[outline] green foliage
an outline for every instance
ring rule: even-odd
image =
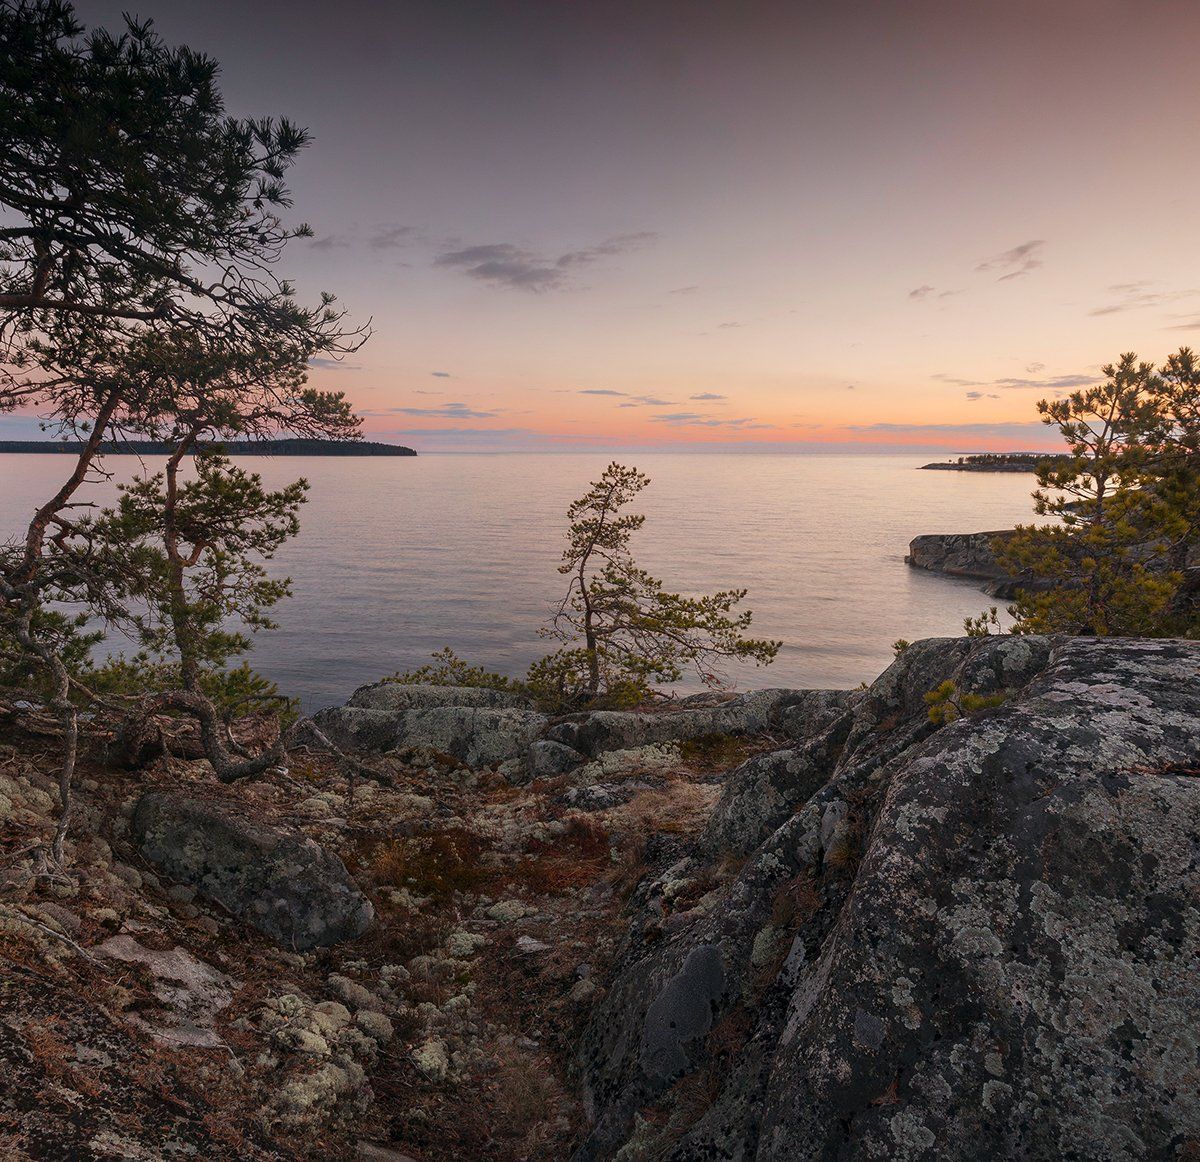
[[[526,687],[542,708],[551,713],[566,713],[578,709],[585,704],[591,709],[629,709],[645,701],[651,692],[649,682],[631,672],[622,673],[599,647],[594,652],[583,649],[560,649],[533,663],[528,670],[525,681]],[[597,663],[603,684],[594,696],[589,693],[593,660]]]
[[[1104,368],[1105,382],[1038,406],[1045,422],[1057,426],[1070,450],[1068,456],[1038,467],[1039,489],[1034,494],[1036,512],[1054,517],[1056,524],[1018,527],[1014,536],[996,542],[997,561],[1010,572],[1035,582],[1020,592],[1010,612],[1016,620],[1013,632],[1156,636],[1189,631],[1175,601],[1184,578],[1181,570],[1200,514],[1195,454],[1190,445],[1197,376],[1190,351],[1185,348],[1167,364],[1165,378],[1130,352]]]
[[[630,550],[631,536],[645,524],[643,515],[620,512],[651,482],[644,474],[614,462],[568,510],[568,542],[559,571],[569,578],[568,589],[546,634],[564,645],[530,670],[528,681],[544,697],[562,701],[565,705],[590,703],[602,695],[623,704],[642,700],[654,684],[678,681],[689,668],[707,685],[720,685],[720,664],[727,659],[745,659],[764,665],[772,662],[782,643],[743,637],[753,618],[749,611],[734,612],[747,591],[729,590],[695,598],[667,591],[661,581],[636,565]]]
[[[218,84],[218,62],[189,48],[167,46],[148,22],[125,17],[121,31],[84,30],[70,4],[55,0],[4,0],[0,5],[0,139],[5,143],[0,192],[7,219],[0,240],[0,305],[8,335],[21,332],[51,347],[165,322],[214,335],[230,327],[272,343],[277,335],[334,340],[341,320],[327,295],[311,310],[297,305],[292,287],[270,269],[288,239],[312,235],[307,225],[286,226],[279,215],[292,204],[285,175],[310,138],[307,132],[286,119],[229,117]]]
[[[199,687],[223,719],[235,719],[257,711],[268,710],[278,715],[285,724],[295,719],[299,702],[282,694],[277,685],[243,662],[236,666],[223,668],[205,668],[200,672]],[[179,689],[183,683],[179,664],[141,652],[128,659],[123,656],[112,657],[98,665],[81,668],[79,677],[89,690],[103,697],[138,698]]]
[[[470,664],[456,654],[450,647],[446,646],[432,654],[433,661],[411,670],[396,673],[384,681],[399,684],[428,684],[440,686],[471,687],[508,691],[521,691],[521,685],[508,677]]]
[[[298,531],[298,512],[308,486],[303,479],[274,492],[265,488],[259,475],[243,470],[217,454],[206,453],[195,458],[196,477],[181,482],[176,475],[177,463],[170,463],[166,471],[123,485],[118,506],[102,512],[86,531],[108,560],[120,562],[129,613],[123,618],[142,648],[150,654],[178,656],[185,687],[193,687],[192,674],[224,670],[229,660],[250,648],[247,633],[274,626],[266,611],[289,593],[289,581],[269,577],[262,562],[270,559],[281,544]]]
[[[960,692],[953,680],[947,679],[923,696],[928,708],[928,717],[931,722],[938,725],[944,725],[966,716],[1002,705],[1009,696],[1005,690],[989,695]]]
[[[1003,632],[999,619],[998,608],[993,606],[977,616],[964,619],[964,631],[968,637],[984,637],[992,635],[993,631],[998,635]]]
[[[907,639],[900,638],[895,641],[892,646],[895,658],[898,658],[913,644]]]
[[[86,668],[91,651],[103,638],[103,632],[87,630],[87,614],[69,616],[57,610],[38,608],[32,612],[32,633],[59,657],[69,672],[78,673]],[[0,605],[0,686],[27,690],[31,694],[45,698],[52,697],[52,685],[44,669],[16,639],[11,611],[6,605]]]

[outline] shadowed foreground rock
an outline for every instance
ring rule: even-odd
[[[257,826],[237,817],[230,808],[166,793],[152,792],[139,799],[131,823],[131,836],[143,855],[171,878],[196,889],[285,948],[300,951],[355,938],[367,931],[373,916],[372,905],[359,890],[339,858],[308,838],[273,827]]]
[[[661,884],[643,885],[635,896],[623,966],[591,1018],[579,1057],[594,1128],[577,1159],[640,1158],[761,1160],[1051,1158],[1123,1159],[1192,1157],[1200,1138],[1200,780],[1192,774],[1200,747],[1200,644],[1168,641],[995,638],[917,642],[834,723],[771,770],[732,776],[705,841],[708,860],[740,847],[753,853],[730,886],[663,920]],[[1005,705],[934,729],[921,696],[948,676],[963,690],[1010,692]],[[670,869],[673,879],[704,870],[696,859]],[[769,812],[751,808],[766,785],[772,796]]]

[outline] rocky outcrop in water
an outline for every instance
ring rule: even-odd
[[[928,534],[915,537],[910,543],[905,562],[912,568],[952,577],[985,581],[984,590],[994,596],[1013,597],[1015,588],[1015,578],[1000,565],[996,558],[994,544],[996,539],[1013,535],[1009,530],[961,534]]]
[[[1023,638],[929,640],[910,647],[867,693],[801,746],[750,761],[731,776],[701,845],[634,896],[624,961],[582,1039],[580,1064],[594,1126],[578,1160],[641,1157],[693,1159],[1159,1158],[1184,1156],[1200,1136],[1196,1029],[1200,1020],[1200,783],[1194,768],[1200,741],[1200,644],[1168,641]],[[935,729],[922,695],[948,677],[963,691],[1008,693],[1004,704]],[[751,853],[729,885],[698,897],[679,885],[711,877],[715,860]]]

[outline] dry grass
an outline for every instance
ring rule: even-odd
[[[627,803],[612,813],[614,827],[642,834],[654,832],[673,834],[690,834],[698,830],[721,792],[719,786],[672,780],[664,788],[641,791]]]
[[[364,862],[374,882],[379,885],[407,889],[419,896],[430,896],[439,901],[446,901],[456,893],[478,893],[494,883],[498,869],[484,863],[485,843],[478,835],[461,828],[451,828],[418,836],[400,839],[377,845]]]
[[[565,833],[552,843],[535,845],[534,854],[520,860],[512,872],[512,881],[522,883],[532,891],[550,895],[563,895],[595,881],[611,866],[611,841],[607,830],[599,820],[583,814],[569,818]]]
[[[822,906],[823,901],[819,888],[810,875],[803,873],[781,885],[775,894],[772,905],[772,925],[783,930],[792,932],[813,918]]]

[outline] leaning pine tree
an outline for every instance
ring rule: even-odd
[[[612,704],[633,704],[645,698],[655,683],[671,683],[693,670],[706,685],[720,685],[720,663],[729,660],[751,660],[763,666],[774,659],[782,643],[742,636],[752,623],[751,611],[734,612],[746,595],[746,590],[729,590],[694,598],[664,590],[663,583],[636,565],[630,550],[631,537],[644,524],[644,516],[621,511],[651,482],[645,474],[613,462],[584,495],[569,506],[568,542],[559,571],[569,578],[568,589],[546,634],[563,643],[561,648],[535,664],[529,671],[529,684],[542,698],[563,706],[595,704],[599,699]]]
[[[308,227],[283,222],[291,200],[284,177],[309,136],[286,120],[234,118],[224,111],[214,60],[187,48],[167,47],[149,24],[127,18],[122,32],[85,31],[64,0],[0,0],[0,393],[0,411],[34,409],[54,433],[79,442],[60,487],[40,504],[21,537],[0,546],[0,664],[6,675],[33,675],[59,720],[65,747],[60,783],[64,811],[49,855],[61,862],[79,728],[78,706],[90,696],[77,670],[88,644],[59,609],[74,602],[110,624],[168,593],[168,613],[183,615],[171,635],[178,647],[186,619],[208,616],[193,594],[180,604],[180,569],[203,567],[245,541],[190,542],[172,522],[203,510],[206,531],[234,528],[239,512],[263,499],[219,464],[207,465],[205,504],[188,508],[193,494],[138,493],[140,529],[158,528],[173,578],[138,575],[135,563],[147,557],[122,555],[107,528],[81,518],[80,489],[101,478],[105,444],[132,436],[165,436],[184,459],[203,435],[350,434],[345,401],[304,387],[304,369],[313,355],[353,351],[367,335],[348,328],[329,294],[304,307],[274,268],[289,240],[312,235]],[[236,573],[224,573],[219,604],[240,601]],[[285,533],[291,528],[287,496],[267,524]],[[252,605],[272,593],[244,572]],[[207,714],[198,670],[190,702]],[[232,774],[242,768],[214,750],[214,765]],[[177,670],[186,694],[191,666],[185,658]]]

